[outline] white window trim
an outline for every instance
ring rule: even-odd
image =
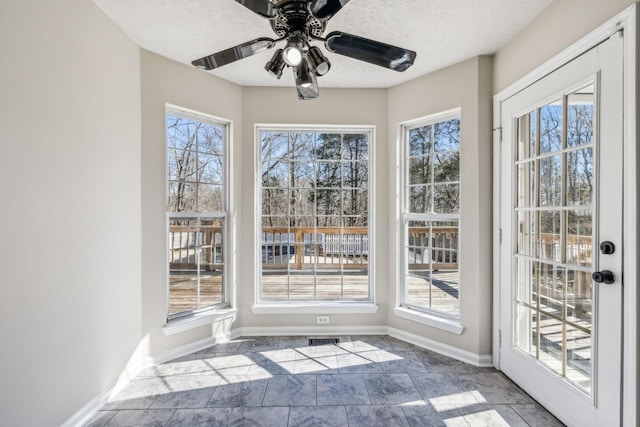
[[[375,155],[376,125],[304,125],[255,123],[254,128],[254,219],[255,217],[253,243],[255,247],[254,303],[252,310],[254,314],[326,314],[341,313],[356,314],[375,313],[378,309],[375,299],[375,280],[376,272],[374,235],[375,225],[375,174],[368,173],[368,228],[369,242],[368,267],[369,297],[368,301],[354,301],[350,300],[338,301],[263,301],[260,296],[262,269],[260,246],[255,242],[260,242],[261,236],[261,206],[260,201],[262,184],[261,179],[262,166],[260,132],[265,130],[270,131],[301,131],[318,132],[322,131],[343,132],[368,132],[370,137],[368,148],[368,159],[369,169],[375,168]]]
[[[223,248],[224,270],[222,287],[223,297],[223,302],[208,307],[184,312],[175,316],[169,317],[170,298],[169,287],[170,283],[168,258],[165,264],[165,302],[166,324],[163,328],[164,335],[171,335],[220,320],[228,318],[230,312],[233,312],[233,320],[235,320],[235,309],[232,309],[229,283],[233,283],[235,272],[231,267],[236,264],[229,259],[229,255],[234,253],[231,247],[234,243],[233,238],[235,234],[235,221],[229,221],[231,210],[233,201],[232,194],[233,186],[231,181],[232,150],[231,146],[233,122],[230,120],[172,104],[166,103],[164,112],[165,142],[164,154],[165,204],[168,199],[169,192],[167,150],[167,138],[166,119],[167,115],[172,114],[185,118],[225,127],[223,146],[224,168],[223,174],[224,211],[207,213],[181,212],[167,212],[165,206],[165,254],[168,254],[169,246],[169,218],[185,217],[194,218],[203,217],[224,219],[225,224],[223,238],[225,243]]]
[[[408,198],[405,191],[408,183],[408,171],[405,159],[406,155],[406,137],[408,129],[415,127],[433,124],[462,117],[460,107],[403,122],[398,124],[399,146],[395,153],[398,157],[397,163],[400,167],[400,176],[398,180],[399,199],[398,208],[399,213],[397,227],[397,246],[400,251],[398,259],[396,305],[393,309],[395,316],[455,333],[461,334],[464,328],[460,322],[462,302],[462,283],[459,284],[458,305],[458,316],[452,316],[442,312],[411,304],[407,302],[407,286],[406,282],[407,270],[407,255],[404,250],[406,235],[406,223],[411,220],[441,220],[454,219],[458,221],[458,231],[461,236],[461,214],[417,214],[408,212]],[[460,151],[462,154],[462,142]]]

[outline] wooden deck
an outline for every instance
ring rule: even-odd
[[[327,301],[343,299],[357,301],[368,300],[368,276],[360,270],[345,270],[342,276],[337,272],[319,269],[315,275],[312,270],[292,270],[288,276],[284,270],[263,270],[261,298],[265,301],[297,301],[308,300]],[[432,274],[434,286],[429,287],[429,281],[423,276],[417,274],[410,277],[408,289],[410,301],[427,306],[431,300],[434,308],[449,314],[457,314],[459,287],[457,271],[439,271]],[[195,273],[185,272],[172,272],[170,280],[170,315],[197,308],[197,279]],[[222,301],[222,272],[217,271],[201,273],[200,307],[216,304]]]

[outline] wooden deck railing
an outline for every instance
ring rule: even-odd
[[[197,270],[199,260],[200,269],[210,271],[222,269],[223,261],[223,230],[221,226],[215,225],[200,225],[199,230],[197,226],[174,226],[170,226],[169,233],[169,256],[170,270]]]
[[[458,245],[459,241],[458,232],[458,227],[409,227],[408,252],[408,266],[409,270],[423,270],[431,268],[434,270],[458,270]]]

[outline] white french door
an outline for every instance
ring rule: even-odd
[[[582,426],[620,426],[621,407],[622,296],[623,58],[622,31],[501,103],[502,141],[500,148],[500,224],[502,239],[499,251],[499,327],[500,333],[499,368],[568,425]]]

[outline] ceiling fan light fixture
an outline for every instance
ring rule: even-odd
[[[283,59],[283,49],[278,49],[274,54],[270,61],[269,60],[265,66],[265,70],[275,77],[275,78],[280,79],[282,75],[283,71],[286,66],[286,64]]]
[[[330,69],[331,65],[328,59],[323,54],[317,46],[312,46],[309,50],[307,54],[308,59],[312,68],[314,69],[317,76],[322,76],[326,74]]]
[[[302,62],[303,58],[303,48],[304,44],[302,38],[296,35],[294,35],[289,38],[285,47],[283,51],[283,58],[287,65],[291,66],[296,67]]]
[[[314,85],[314,81],[308,62],[303,59],[298,66],[294,68],[295,79],[296,81],[296,85],[304,88],[308,88]]]

